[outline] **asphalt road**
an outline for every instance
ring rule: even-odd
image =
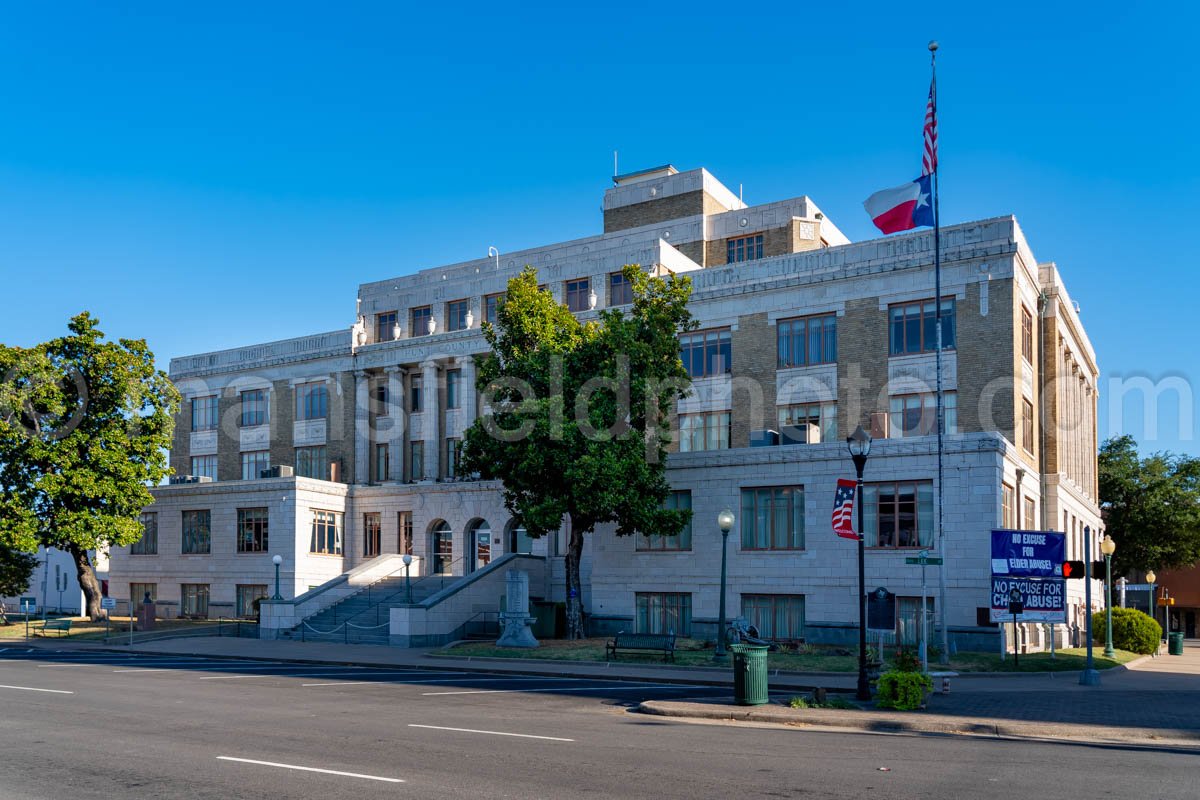
[[[180,657],[58,653],[11,647],[0,651],[0,798],[75,800],[91,798],[478,798],[715,798],[780,797],[827,798],[999,798],[1114,797],[1195,798],[1200,758],[1195,752],[944,737],[882,735],[679,722],[630,714],[626,708],[644,699],[703,696],[724,691],[703,687],[461,673],[208,660]]]

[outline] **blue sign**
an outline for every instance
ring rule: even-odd
[[[993,622],[1007,622],[1013,619],[1009,606],[1013,590],[1017,591],[1024,608],[1018,616],[1018,621],[1033,622],[1066,623],[1065,580],[1059,579],[1007,578],[993,575],[989,620]]]
[[[1065,559],[1065,534],[1051,531],[992,530],[991,535],[991,559],[993,576],[1048,578],[1062,578],[1062,564]]]

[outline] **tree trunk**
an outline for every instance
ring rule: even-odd
[[[92,621],[101,621],[106,613],[101,608],[101,589],[89,559],[88,551],[76,545],[70,545],[66,548],[72,556],[76,566],[78,581],[83,593],[85,601],[84,614]]]
[[[584,537],[584,531],[571,522],[566,561],[567,603],[567,618],[568,640],[584,639],[580,569]]]

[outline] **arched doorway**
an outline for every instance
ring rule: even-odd
[[[508,543],[507,552],[516,553],[531,554],[533,549],[533,539],[527,532],[524,526],[513,519],[508,526]]]
[[[437,520],[430,527],[430,574],[449,574],[452,568],[453,554],[453,533],[449,523],[443,520]]]
[[[466,536],[466,546],[470,548],[471,556],[469,560],[469,568],[472,572],[488,565],[491,561],[493,545],[490,526],[486,520],[478,519],[468,525]]]

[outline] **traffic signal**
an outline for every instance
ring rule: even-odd
[[[1068,579],[1085,579],[1085,563],[1080,560],[1072,560],[1062,562],[1062,577]]]
[[[1104,581],[1106,574],[1106,562],[1103,560],[1092,562],[1092,578]]]

